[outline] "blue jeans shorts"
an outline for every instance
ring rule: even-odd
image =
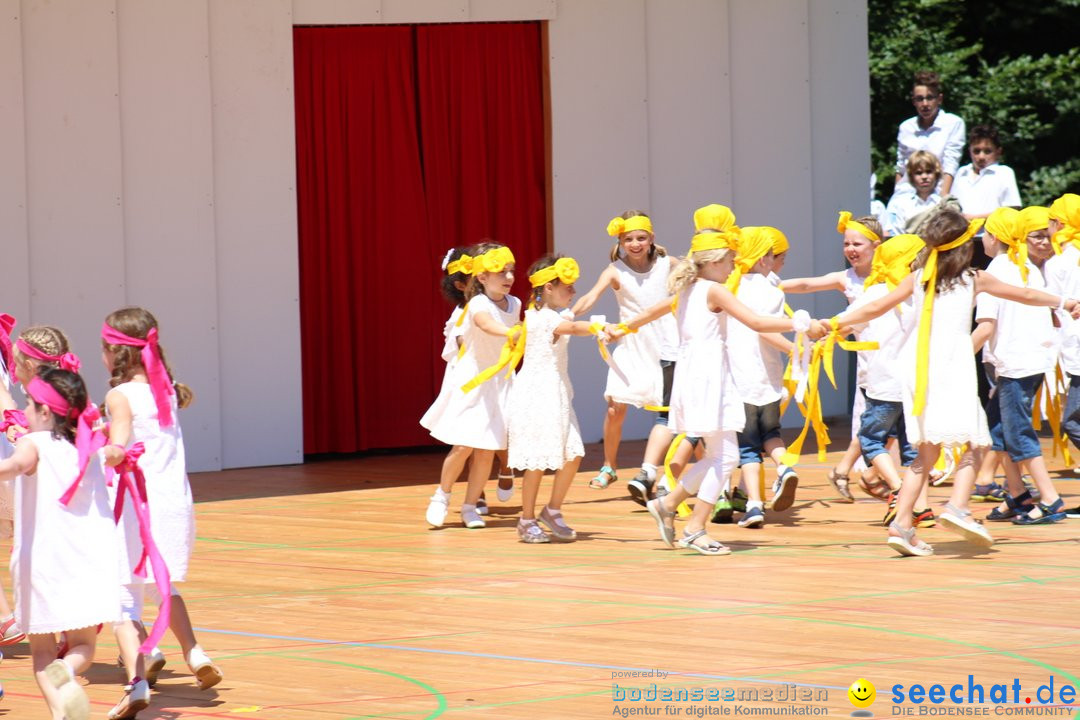
[[[746,420],[743,432],[736,433],[739,446],[739,467],[748,464],[760,463],[763,461],[764,443],[771,439],[780,437],[780,400],[760,406],[743,403]]]
[[[913,463],[918,454],[906,438],[903,404],[899,401],[880,400],[865,396],[865,410],[861,416],[858,437],[864,460],[869,465],[874,457],[887,452],[886,442],[889,436],[898,437],[902,465],[907,466]]]
[[[1031,419],[1035,396],[1041,385],[1044,376],[1039,374],[1022,378],[997,377],[996,391],[988,403],[986,410],[993,450],[1006,452],[1015,463],[1042,455],[1041,447]]]

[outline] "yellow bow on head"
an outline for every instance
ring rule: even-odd
[[[788,240],[783,232],[776,228],[768,226],[763,226],[761,230],[771,236],[773,240],[773,244],[772,248],[774,255],[779,255],[789,250],[790,246]]]
[[[910,234],[902,234],[893,237],[880,244],[875,250],[873,258],[871,271],[863,286],[868,288],[877,283],[885,282],[890,291],[894,289],[899,282],[911,272],[911,264],[919,253],[925,246],[924,241],[916,235]]]
[[[559,259],[552,265],[537,271],[528,277],[532,288],[540,287],[556,279],[567,285],[574,283],[580,276],[580,269],[575,259],[568,257],[564,257]]]
[[[1080,236],[1080,195],[1072,193],[1066,193],[1051,204],[1049,211],[1050,218],[1054,219],[1061,223],[1062,227],[1052,236],[1051,240],[1056,254],[1060,254],[1062,247],[1070,242],[1075,242]]]
[[[737,230],[735,214],[726,206],[717,204],[711,204],[695,210],[693,216],[695,231],[700,232],[707,229],[724,232],[733,230]]]
[[[984,226],[984,231],[994,236],[999,241],[1011,246],[1015,244],[1016,226],[1019,211],[1010,207],[1001,207],[994,210],[986,219]]]
[[[457,259],[449,263],[446,268],[446,273],[449,275],[460,273],[467,275],[472,274],[473,258],[467,254],[463,254]]]
[[[609,223],[607,227],[607,233],[613,237],[618,237],[626,233],[637,230],[643,230],[653,235],[653,228],[650,220],[647,216],[641,215],[626,219],[619,217],[613,218]]]
[[[881,241],[881,237],[865,225],[852,219],[852,214],[847,211],[840,211],[837,227],[837,231],[842,235],[849,229],[855,230],[876,244]]]
[[[937,272],[937,262],[940,254],[957,248],[971,240],[983,224],[983,218],[970,220],[967,230],[954,240],[936,247],[931,247],[924,266],[921,282],[926,285],[925,294],[918,330],[916,384],[913,410],[916,416],[921,415],[925,406],[929,366],[929,345],[933,304],[936,292]]]
[[[734,268],[725,283],[726,287],[733,293],[737,292],[742,275],[748,273],[759,260],[773,250],[774,237],[765,232],[766,228],[753,226],[742,228],[737,241]]]
[[[483,254],[472,259],[472,266],[471,270],[473,275],[478,275],[483,272],[492,272],[497,273],[503,271],[507,265],[515,263],[515,259],[509,248],[502,246],[487,251]]]

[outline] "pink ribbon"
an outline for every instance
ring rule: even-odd
[[[152,537],[145,477],[137,462],[146,449],[141,441],[128,449],[123,460],[116,468],[119,481],[114,509],[114,521],[118,523],[122,515],[126,496],[130,494],[138,522],[143,549],[138,563],[134,569],[136,576],[146,578],[145,566],[148,559],[153,570],[155,584],[162,599],[156,619],[146,639],[140,647],[140,652],[148,654],[157,646],[169,625],[171,606],[171,582],[167,566]]]
[[[14,355],[11,337],[10,336],[13,329],[16,324],[15,318],[8,314],[4,313],[0,315],[0,353],[8,373],[11,374],[13,380],[17,382],[14,373]]]
[[[102,330],[102,338],[110,344],[136,347],[141,349],[141,359],[146,372],[158,412],[159,425],[164,428],[172,426],[172,416],[170,398],[174,393],[173,384],[162,360],[158,346],[158,328],[151,328],[145,340],[129,337],[105,323]]]
[[[60,368],[66,370],[77,373],[81,370],[81,362],[78,356],[70,352],[56,356],[50,355],[31,345],[19,337],[15,344],[21,353],[26,356],[44,362],[57,363]]]
[[[57,416],[77,420],[77,427],[75,445],[78,452],[78,474],[60,499],[61,503],[66,506],[70,503],[84,475],[92,455],[106,445],[107,439],[102,432],[94,430],[94,426],[100,419],[100,413],[94,405],[89,403],[83,411],[72,407],[51,385],[35,376],[26,387],[27,394],[37,403],[48,407]]]
[[[11,427],[16,426],[23,428],[28,428],[28,422],[25,415],[22,411],[15,409],[3,410],[3,419],[0,423],[0,433],[6,434]],[[24,433],[20,433],[15,439],[21,438]]]

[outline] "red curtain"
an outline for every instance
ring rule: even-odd
[[[538,23],[468,25],[295,28],[294,39],[305,453],[345,452],[432,444],[417,420],[437,394],[444,370],[439,354],[442,326],[451,309],[439,294],[440,261],[447,249],[489,237],[508,244],[519,260],[517,289],[524,295],[526,266],[546,249],[546,213],[540,34]]]

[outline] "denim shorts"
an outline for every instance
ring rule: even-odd
[[[661,403],[663,407],[669,407],[672,389],[675,364],[675,361],[665,360],[661,360],[660,363],[663,379],[662,399]],[[658,425],[668,426],[669,410],[663,410],[658,412],[654,423]]]
[[[762,463],[763,457],[764,443],[771,439],[780,437],[780,400],[760,406],[743,403],[746,420],[743,432],[736,433],[739,446],[739,468],[747,464]]]
[[[996,391],[988,403],[986,410],[993,451],[1006,451],[1011,459],[1016,462],[1042,456],[1041,447],[1032,423],[1032,411],[1036,394],[1040,387],[1044,376],[1040,374],[1021,378],[997,377]]]
[[[858,437],[864,460],[869,465],[874,457],[887,452],[886,442],[889,436],[896,436],[900,444],[900,453],[902,465],[907,466],[914,462],[917,453],[907,440],[905,431],[903,406],[900,401],[877,400],[868,396],[865,399],[865,410],[861,416]]]

